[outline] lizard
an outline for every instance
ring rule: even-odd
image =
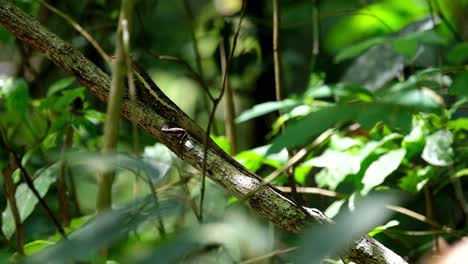
[[[242,200],[248,200],[254,195],[267,187],[281,196],[286,197],[282,192],[273,186],[264,182],[263,178],[254,173],[243,166],[236,160],[219,147],[210,137],[206,137],[206,132],[199,126],[183,111],[163,93],[145,70],[141,64],[132,59],[132,67],[134,75],[134,79],[137,87],[138,98],[167,120],[160,131],[180,135],[179,142],[181,146],[181,152],[183,149],[183,142],[187,139],[189,135],[201,143],[210,150],[214,151],[218,155],[231,164],[242,173],[254,179],[258,180],[259,185],[255,187],[239,199]],[[289,200],[294,204],[310,218],[319,222],[326,223],[330,221],[321,211],[314,208],[303,207],[293,200]],[[182,152],[178,156],[182,157]]]

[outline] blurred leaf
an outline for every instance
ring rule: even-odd
[[[20,217],[22,222],[32,213],[38,202],[37,198],[35,197],[33,193],[25,183],[21,183],[16,190],[15,196]],[[45,196],[51,185],[56,180],[55,175],[59,169],[61,163],[56,163],[42,170],[38,170],[34,175],[34,185],[42,198]],[[15,228],[14,219],[10,207],[9,202],[6,208],[2,214],[2,230],[5,236],[9,239],[15,232]]]
[[[454,155],[452,147],[453,140],[453,136],[451,132],[447,130],[440,130],[427,137],[425,146],[423,152],[421,156],[425,161],[432,165],[439,166],[447,166],[453,164],[453,155]]]
[[[148,164],[151,164],[151,168],[154,170],[155,168],[159,173],[153,173],[150,175],[154,182],[161,178],[165,176],[172,166],[173,161],[174,157],[170,150],[165,146],[159,143],[154,144],[156,145],[145,147],[143,155],[143,161]]]
[[[412,59],[416,54],[419,45],[417,40],[413,38],[407,38],[401,37],[403,38],[396,38],[396,39],[392,41],[392,45],[395,50],[399,53],[403,55],[408,59]]]
[[[5,81],[3,86],[3,90],[2,92],[5,97],[6,101],[7,109],[13,112],[24,113],[27,111],[28,103],[29,98],[28,85],[25,80],[21,79],[14,79],[10,78]]]
[[[457,119],[448,121],[447,127],[455,133],[461,130],[467,131],[468,129],[468,118],[459,118]]]
[[[371,47],[385,42],[387,39],[383,37],[374,37],[376,38],[371,38],[354,45],[345,48],[338,52],[334,59],[335,63],[338,63],[344,60],[355,57],[359,55]]]
[[[399,221],[395,220],[392,220],[390,221],[384,225],[380,226],[378,226],[373,230],[367,234],[371,237],[372,237],[392,227],[398,226],[400,224]]]
[[[111,170],[118,168],[130,170],[135,173],[142,172],[155,183],[165,176],[172,163],[172,158],[170,153],[166,150],[164,146],[158,144],[153,147],[149,147],[146,151],[143,158],[141,159],[134,158],[123,154],[110,154],[106,155],[95,152],[70,152],[66,154],[64,158],[67,160],[70,165],[84,165],[86,168],[95,173]],[[145,176],[144,181],[148,180]]]
[[[227,137],[221,136],[216,136],[212,135],[210,136],[217,145],[227,153],[231,153],[231,146],[229,141]]]
[[[162,215],[166,216],[178,210],[178,203],[172,200],[161,200],[157,206],[153,203],[152,196],[147,198],[133,202],[124,207],[105,212],[97,216],[95,219],[71,234],[68,239],[47,248],[25,259],[23,263],[48,263],[52,264],[59,263],[66,263],[70,261],[87,261],[103,247],[111,245],[124,237],[129,231],[134,230],[142,223],[146,221],[153,221],[157,215]]]
[[[450,50],[447,55],[447,58],[450,63],[458,65],[464,63],[468,58],[468,44],[467,42],[463,42],[456,45],[451,49]]]
[[[392,204],[397,203],[396,196],[384,195],[371,195],[362,199],[356,208],[353,213],[348,212],[339,214],[336,219],[336,223],[332,225],[314,225],[305,229],[299,243],[299,247],[296,251],[293,257],[292,263],[320,263],[325,257],[334,256],[350,245],[357,236],[365,234],[370,229],[383,222],[390,214],[389,210],[385,210],[385,204]]]
[[[75,80],[75,78],[73,77],[67,77],[69,78],[64,78],[57,81],[49,87],[48,91],[47,92],[47,96],[50,96],[70,86]]]
[[[280,101],[268,102],[256,105],[253,108],[246,110],[242,113],[236,118],[236,123],[239,123],[244,122],[257,117],[270,113],[274,111],[282,110],[293,107],[299,105],[299,102],[295,100],[289,99],[288,99]]]
[[[464,71],[456,76],[453,81],[452,84],[449,89],[449,94],[454,95],[458,95],[468,97],[468,71]]]
[[[398,168],[406,153],[405,149],[397,149],[384,154],[371,164],[366,171],[363,179],[362,180],[364,187],[360,194],[366,195],[371,189],[379,185],[384,182],[385,178]]]

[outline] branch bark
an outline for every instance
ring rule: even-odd
[[[107,102],[109,97],[110,77],[99,68],[87,59],[77,50],[47,29],[40,25],[36,19],[23,12],[7,0],[0,0],[0,23],[13,33],[17,38],[30,45],[48,58],[87,87],[88,91],[102,101]],[[125,117],[138,125],[197,169],[202,171],[203,163],[204,145],[189,134],[181,147],[177,136],[162,132],[162,128],[172,120],[166,120],[161,113],[141,101],[132,101],[126,93],[122,105],[122,112]],[[274,187],[268,185],[247,199],[247,204],[270,221],[288,231],[298,233],[313,219],[319,222],[326,222],[330,219],[325,218],[318,210],[308,210],[310,214],[305,210],[286,197]],[[210,148],[207,153],[206,170],[208,177],[239,198],[262,185],[261,178],[252,173],[246,173],[246,169],[240,170],[239,165],[227,160]],[[354,243],[351,249],[347,250],[345,254],[349,259],[357,263],[406,263],[403,259],[377,241],[367,236],[363,236]]]

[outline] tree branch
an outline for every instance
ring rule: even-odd
[[[73,76],[80,82],[87,87],[89,92],[105,103],[108,99],[110,83],[110,77],[86,58],[77,50],[39,24],[37,20],[20,10],[7,0],[0,0],[0,22],[18,38],[42,53],[57,65]],[[157,139],[197,169],[202,171],[204,162],[203,157],[204,147],[203,143],[195,139],[189,132],[181,147],[179,136],[163,132],[162,128],[172,120],[166,120],[163,106],[151,106],[141,101],[132,102],[127,93],[124,97],[122,105],[122,113],[128,119],[136,123],[148,133]],[[322,214],[310,210],[311,214],[307,214],[305,210],[286,197],[274,187],[268,185],[246,201],[248,205],[269,220],[285,230],[298,233],[313,219],[320,221],[324,220]],[[250,191],[262,184],[262,179],[239,165],[233,160],[229,160],[211,147],[210,145],[206,157],[206,168],[207,176],[237,197],[242,197]],[[363,236],[353,243],[352,248],[346,251],[346,255],[356,263],[406,263],[403,259],[373,239],[367,236]],[[190,132],[190,126],[199,127],[194,123],[181,128]]]

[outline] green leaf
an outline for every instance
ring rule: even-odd
[[[252,108],[245,111],[239,115],[236,119],[236,123],[241,123],[252,119],[272,112],[275,111],[282,110],[293,107],[299,105],[299,102],[296,100],[288,99],[280,101],[268,102],[256,105]]]
[[[422,167],[417,167],[413,169],[408,171],[406,175],[402,178],[401,179],[399,183],[400,188],[408,192],[416,193],[420,191],[422,189],[429,179],[431,177],[434,175],[434,167],[429,165],[429,166]]]
[[[31,255],[45,248],[54,244],[56,243],[52,241],[42,240],[37,240],[26,244],[24,247],[24,251],[26,255]]]
[[[384,182],[385,178],[388,176],[398,168],[406,153],[406,149],[396,149],[398,150],[393,150],[383,155],[378,159],[371,164],[367,169],[362,180],[364,186],[361,192],[362,195],[366,195],[371,189],[379,185]]]
[[[383,43],[386,41],[386,37],[375,37],[377,38],[372,38],[359,43],[348,47],[341,50],[335,57],[334,61],[337,63],[341,62],[344,60],[355,57],[359,55],[365,51],[373,46]]]
[[[421,156],[425,161],[432,165],[437,166],[448,166],[452,164],[454,155],[452,147],[453,140],[453,136],[451,132],[447,130],[440,130],[427,137],[425,146],[423,152]]]
[[[464,71],[456,76],[453,81],[452,84],[449,89],[449,94],[454,95],[458,95],[468,97],[468,72]]]
[[[360,160],[355,156],[353,156],[346,152],[336,151],[327,149],[321,156],[312,159],[304,163],[304,165],[312,165],[312,166],[324,168],[321,172],[316,175],[316,181],[319,187],[323,187],[328,186],[332,190],[336,189],[337,186],[345,179],[347,175],[355,174],[359,171],[360,167]]]
[[[20,217],[22,223],[32,213],[38,202],[37,198],[34,196],[33,192],[29,189],[25,183],[21,183],[16,190],[15,196]],[[37,171],[34,176],[34,185],[42,198],[45,196],[51,185],[56,180],[55,175],[60,167],[58,162],[42,170]],[[10,207],[9,203],[6,208],[2,214],[2,230],[5,235],[8,239],[15,233],[15,228],[14,219]]]
[[[458,65],[464,63],[468,58],[468,44],[467,42],[463,42],[456,45],[448,52],[447,57],[447,58],[450,63]]]
[[[400,224],[399,221],[395,220],[392,220],[390,221],[384,225],[378,226],[373,230],[367,234],[371,237],[372,237],[392,227],[398,226]]]
[[[352,119],[352,117],[356,115],[357,109],[349,105],[342,104],[329,107],[326,107],[311,113],[298,121],[286,127],[284,133],[278,137],[274,139],[273,143],[268,153],[274,153],[286,147],[297,147],[306,144],[311,139],[340,122]]]
[[[78,87],[76,88],[63,91],[62,95],[55,101],[53,105],[53,109],[56,111],[62,111],[66,109],[66,107],[73,103],[74,100],[78,98],[84,98],[84,94],[85,88],[83,87]]]
[[[413,59],[417,51],[419,45],[417,40],[413,38],[396,38],[392,43],[393,48],[399,53],[403,55],[408,59]]]
[[[409,159],[415,155],[421,153],[424,147],[425,143],[425,123],[423,119],[418,117],[413,117],[413,128],[409,134],[404,137],[401,146],[406,149],[407,153],[407,158]]]
[[[109,246],[126,236],[130,231],[135,230],[146,221],[153,223],[158,215],[171,216],[180,209],[180,204],[174,199],[165,199],[155,203],[152,195],[113,210],[110,210],[99,215],[94,219],[69,235],[68,239],[42,250],[24,260],[24,263],[67,263],[71,261],[88,262],[93,255],[97,254],[98,250],[105,246]]]
[[[50,96],[57,92],[62,90],[68,87],[74,82],[75,78],[71,77],[67,77],[69,78],[64,78],[58,81],[57,81],[49,87],[47,94],[47,96]]]
[[[3,93],[6,99],[6,104],[9,111],[21,113],[25,113],[27,110],[29,97],[28,86],[25,80],[21,79],[15,79],[9,78],[11,79],[7,79],[3,86]]]

